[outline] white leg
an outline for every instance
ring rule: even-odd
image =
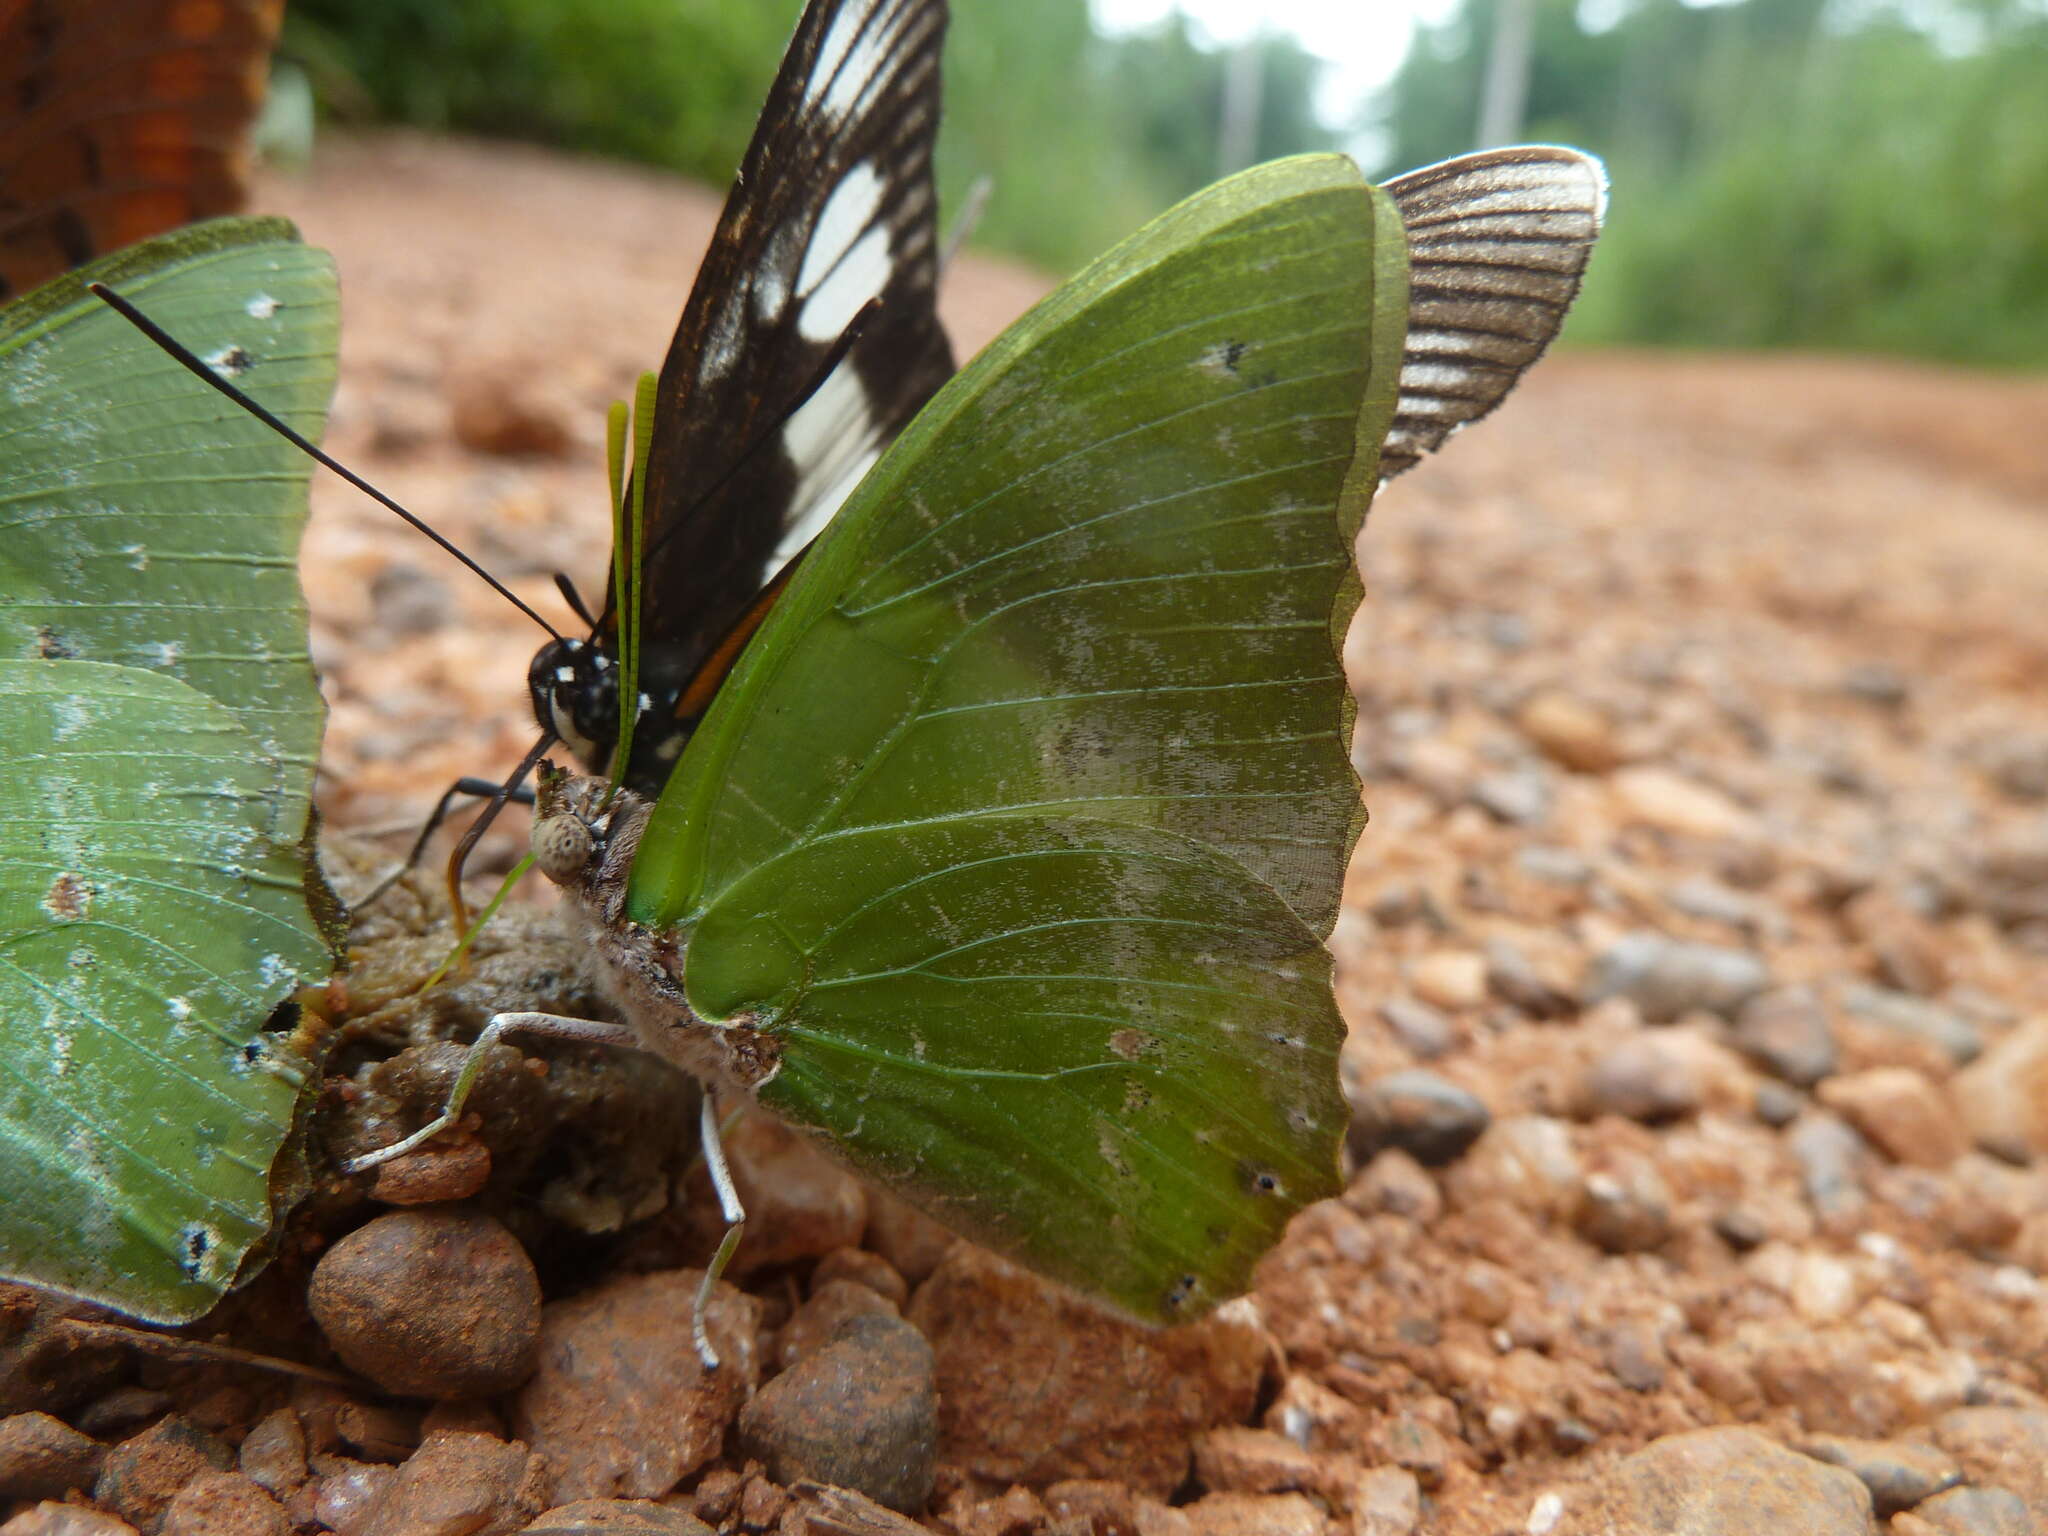
[[[342,1172],[353,1174],[383,1164],[415,1149],[455,1124],[480,1072],[483,1048],[505,1035],[515,1031],[584,1043],[639,1048],[638,1035],[626,1026],[535,1012],[517,1012],[494,1015],[470,1047],[441,1114],[413,1133],[393,1143],[343,1163]]]
[[[700,1140],[708,1171],[727,1227],[717,1249],[706,1269],[693,1307],[693,1338],[701,1362],[707,1373],[719,1370],[720,1361],[708,1338],[706,1315],[711,1289],[723,1273],[744,1231],[745,1214],[724,1155],[713,1093],[707,1085],[702,1096],[700,1110]]]

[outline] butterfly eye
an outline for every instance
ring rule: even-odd
[[[533,827],[532,848],[536,864],[547,877],[559,884],[565,884],[579,876],[589,864],[594,848],[594,841],[590,830],[579,817],[569,812],[539,819]]]

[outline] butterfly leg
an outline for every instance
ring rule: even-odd
[[[708,1338],[706,1316],[711,1290],[725,1269],[744,1231],[745,1213],[724,1154],[713,1093],[707,1085],[700,1102],[700,1140],[707,1167],[726,1227],[718,1248],[707,1265],[696,1298],[692,1316],[693,1338],[701,1363],[708,1373],[719,1369],[720,1361]]]
[[[516,1031],[583,1043],[639,1049],[639,1036],[627,1026],[536,1012],[515,1012],[494,1015],[471,1045],[441,1114],[415,1132],[391,1144],[342,1163],[342,1172],[353,1174],[386,1163],[419,1147],[456,1123],[480,1072],[485,1047],[509,1033]]]

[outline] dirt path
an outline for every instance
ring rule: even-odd
[[[1342,1203],[1317,1208],[1270,1267],[1260,1306],[1288,1364],[1266,1386],[1268,1436],[1209,1445],[1197,1490],[1268,1500],[1243,1518],[1353,1521],[1358,1532],[1588,1529],[1599,1501],[1639,1512],[1659,1471],[1626,1454],[1671,1431],[1740,1421],[1809,1449],[1830,1433],[1881,1441],[1880,1460],[1930,1456],[2048,1516],[2048,1177],[2048,720],[2048,384],[1854,360],[1565,354],[1546,362],[1507,410],[1382,498],[1364,542],[1370,599],[1351,646],[1371,811],[1338,944],[1364,1152],[1389,1141]],[[598,448],[602,406],[659,359],[715,207],[701,194],[651,175],[513,149],[396,139],[327,146],[310,180],[269,184],[262,205],[291,214],[341,261],[346,307],[344,378],[330,445],[557,613],[556,568],[595,591],[606,547]],[[326,806],[343,826],[406,823],[453,774],[499,771],[529,740],[522,677],[536,637],[374,508],[331,484],[319,488],[306,568],[334,712]],[[1030,274],[967,260],[946,300],[964,356],[1042,289]],[[479,454],[455,443],[451,413],[558,444],[554,458]],[[1417,1121],[1477,1144],[1445,1167]],[[1314,1465],[1279,1472],[1291,1443]]]

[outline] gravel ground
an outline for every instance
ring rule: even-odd
[[[1774,1532],[1999,1536],[2048,1528],[2048,464],[2048,383],[1832,359],[1566,355],[1547,360],[1507,410],[1382,498],[1361,547],[1371,597],[1350,640],[1370,824],[1337,936],[1356,1175],[1344,1197],[1304,1213],[1250,1298],[1200,1327],[1152,1335],[1100,1316],[870,1194],[764,1121],[734,1135],[756,1222],[710,1322],[732,1369],[704,1377],[681,1323],[709,1232],[687,1142],[690,1086],[636,1064],[501,1048],[469,1135],[365,1181],[323,1182],[272,1270],[207,1336],[349,1372],[345,1386],[82,1345],[18,1292],[0,1292],[0,1509],[3,1536],[569,1531],[912,1531],[901,1510],[960,1536]],[[342,264],[345,375],[329,445],[556,613],[553,570],[602,586],[601,408],[662,351],[716,204],[660,177],[526,151],[396,138],[327,146],[311,178],[264,189]],[[502,770],[531,739],[522,701],[531,630],[349,491],[319,487],[305,571],[333,711],[324,810],[341,830],[409,828],[452,776]],[[458,1034],[507,995],[575,997],[574,965],[537,907],[513,914],[470,979],[428,1007],[403,997],[437,952],[427,881],[367,924],[324,1134],[370,1142],[438,1096]],[[1044,288],[1030,273],[963,261],[945,309],[965,355]]]

